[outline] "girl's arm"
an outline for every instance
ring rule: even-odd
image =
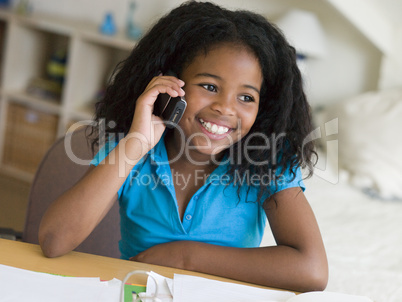
[[[253,248],[234,248],[189,241],[178,241],[155,246],[131,259],[133,260],[181,268],[225,277],[262,285],[299,291],[323,290],[326,286],[328,278],[328,268],[325,250],[315,217],[302,191],[298,188],[289,188],[275,194],[273,198],[267,202],[266,212],[277,246]]]
[[[117,193],[119,189],[123,184],[129,172],[133,166],[142,156],[141,144],[137,141],[123,139],[111,153],[97,167],[91,166],[88,171],[80,181],[73,187],[63,194],[50,205],[42,219],[39,230],[39,242],[44,254],[48,257],[56,257],[64,254],[72,250],[80,244],[92,231],[104,217],[117,199]],[[126,157],[129,153],[131,158],[139,158],[129,162]]]
[[[153,114],[153,105],[159,93],[169,93],[172,97],[183,96],[184,92],[181,88],[185,83],[176,78],[165,76],[157,76],[152,79],[142,95],[138,98],[132,124],[127,136],[120,141],[114,150],[96,167],[92,167],[77,184],[54,201],[47,210],[41,222],[39,230],[39,242],[44,254],[49,257],[54,257],[62,255],[74,249],[89,235],[110,209],[117,198],[117,192],[125,181],[131,170],[138,162],[160,139],[165,128],[161,119]]]

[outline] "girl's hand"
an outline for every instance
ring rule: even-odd
[[[140,262],[146,263],[177,268],[182,269],[188,269],[187,267],[188,263],[186,255],[194,242],[188,241],[174,241],[157,245],[156,245],[140,253],[134,257],[131,257],[130,260]]]
[[[157,97],[160,93],[168,93],[171,97],[184,96],[185,92],[182,88],[184,86],[184,82],[172,76],[164,76],[160,75],[153,78],[149,83],[144,91],[137,100],[133,121],[128,134],[128,138],[133,137],[140,140],[143,145],[143,149],[147,152],[153,148],[160,139],[166,127],[161,118],[153,114],[154,104]]]

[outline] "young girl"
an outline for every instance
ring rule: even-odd
[[[107,142],[94,159],[88,173],[73,187],[50,206],[41,223],[39,238],[43,253],[49,257],[60,256],[72,250],[84,240],[102,219],[117,199],[120,205],[122,238],[120,244],[121,258],[207,273],[264,285],[301,291],[323,290],[327,282],[327,260],[320,233],[313,213],[304,195],[300,167],[306,167],[312,172],[313,145],[303,141],[311,130],[309,107],[302,89],[301,77],[295,61],[295,52],[278,30],[261,16],[247,11],[230,11],[212,4],[191,1],[183,4],[162,18],[142,39],[119,68],[102,101],[97,108],[96,121],[106,126]],[[187,107],[178,125],[170,129],[152,112],[157,95],[164,93],[185,98]],[[278,246],[259,247],[267,218]]]

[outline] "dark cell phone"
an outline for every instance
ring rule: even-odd
[[[169,94],[165,93],[163,94],[159,94],[154,104],[154,115],[161,117],[164,121],[167,128],[174,128],[175,126],[180,120],[186,108],[187,104],[184,98],[179,96],[177,97],[171,97]],[[177,76],[171,72],[166,73],[169,75]]]
[[[166,127],[171,128],[175,127],[173,126],[179,122],[186,108],[187,104],[183,97],[172,97],[168,94],[164,93],[165,94],[159,94],[155,102],[154,107],[154,114],[161,117],[165,121]]]

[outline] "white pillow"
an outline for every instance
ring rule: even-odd
[[[384,199],[402,199],[402,89],[393,89],[384,91],[370,92],[340,102],[325,109],[323,116],[326,122],[338,117],[339,161],[339,168],[348,172],[349,180],[352,184]]]

